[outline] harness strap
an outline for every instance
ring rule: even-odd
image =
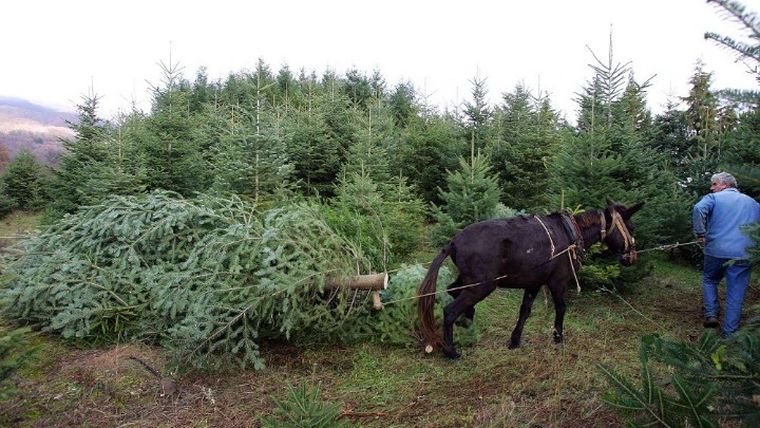
[[[600,213],[600,223],[601,227],[600,236],[601,236],[600,240],[603,245],[606,237],[607,232],[606,227],[606,219],[604,214],[604,210],[603,209]]]
[[[564,214],[562,214],[563,223],[569,233],[572,243],[566,248],[555,255],[555,245],[546,225],[539,216],[534,215],[545,231],[549,240],[551,248],[551,255],[549,261],[554,259],[565,253],[568,255],[568,261],[576,283],[577,291],[580,295],[581,290],[580,283],[576,273],[574,262],[578,260],[578,247],[582,253],[583,252],[582,235],[578,226],[573,216]]]
[[[553,259],[555,256],[555,246],[552,238],[550,233],[549,232],[547,227],[540,217],[534,214],[534,218],[536,218],[545,231],[549,240],[550,244],[551,252],[550,259]]]
[[[564,220],[565,227],[569,233],[572,243],[575,244],[578,250],[581,254],[581,258],[585,256],[585,245],[583,235],[579,226],[574,216],[568,213],[561,216]]]
[[[617,228],[621,234],[624,240],[624,251],[628,252],[635,243],[634,238],[630,234],[621,217],[620,214],[613,210],[612,215],[612,220],[613,224],[611,228],[610,233],[611,233],[613,228]]]

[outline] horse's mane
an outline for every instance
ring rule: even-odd
[[[600,210],[593,210],[591,211],[587,211],[577,215],[576,221],[581,228],[585,229],[591,227],[600,225]]]

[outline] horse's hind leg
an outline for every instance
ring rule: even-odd
[[[559,343],[563,342],[563,323],[566,310],[566,304],[564,298],[566,287],[566,283],[563,281],[550,281],[548,285],[551,292],[555,308],[554,337],[554,342]]]
[[[461,356],[456,350],[453,341],[453,325],[460,315],[465,314],[469,311],[474,315],[474,305],[482,300],[496,288],[493,284],[484,284],[477,287],[464,290],[458,294],[454,301],[449,304],[444,308],[443,331],[444,348],[443,351],[448,358],[457,359]]]
[[[454,324],[467,328],[471,326],[474,320],[475,310],[475,305],[465,309],[463,313],[457,320]],[[462,285],[461,277],[459,275],[456,280],[448,286],[448,294],[456,299],[462,291],[461,287]]]
[[[511,349],[519,348],[522,333],[525,323],[531,312],[532,305],[540,287],[530,289],[525,289],[523,299],[520,308],[519,316],[517,324],[514,330],[513,330],[508,348]]]

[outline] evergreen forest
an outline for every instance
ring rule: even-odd
[[[0,215],[21,211],[41,213],[39,231],[6,250],[0,294],[4,321],[62,336],[73,343],[95,346],[134,343],[161,346],[176,367],[205,370],[269,366],[262,344],[270,342],[308,346],[314,343],[356,344],[371,341],[402,348],[415,346],[415,291],[435,251],[466,225],[487,219],[564,210],[575,213],[604,207],[606,199],[626,204],[646,203],[634,219],[639,249],[691,242],[691,208],[701,195],[708,193],[713,172],[731,171],[743,192],[760,199],[760,92],[714,88],[713,75],[696,59],[687,92],[671,99],[662,112],[654,113],[646,97],[654,76],[642,78],[610,41],[608,51],[589,53],[588,80],[578,84],[576,117],[565,117],[554,108],[551,96],[518,82],[513,88],[489,88],[487,77],[476,75],[462,104],[444,109],[429,104],[412,82],[387,82],[380,70],[315,71],[273,67],[261,60],[220,80],[211,80],[203,67],[190,78],[179,62],[161,62],[162,81],[153,88],[150,111],[131,110],[112,118],[101,117],[97,93],[85,93],[77,107],[78,120],[68,123],[77,137],[63,141],[65,150],[56,165],[46,167],[27,152],[8,160],[0,180]],[[638,426],[714,426],[719,417],[758,422],[760,332],[755,321],[731,344],[708,335],[690,344],[646,335],[641,342],[642,385],[607,365],[597,367],[614,391],[605,399]],[[579,275],[582,290],[630,293],[637,282],[651,273],[654,261],[645,258],[633,268],[624,268],[600,247],[593,247]],[[736,54],[760,82],[760,17],[733,1],[711,1],[718,11],[739,22],[751,42],[708,32],[705,39]],[[380,294],[387,308],[374,310],[370,293],[329,287],[332,278],[390,272],[390,286]],[[309,402],[316,413],[336,418],[340,410],[315,404],[316,396],[303,385],[280,405]],[[703,253],[697,245],[683,245],[663,256],[677,264],[698,267]],[[652,359],[668,366],[668,385],[658,383],[649,369]],[[739,404],[721,391],[726,381],[734,387],[732,394],[751,398]],[[11,347],[26,330],[13,330],[1,342]],[[476,343],[477,332],[461,332],[459,341]],[[444,267],[440,286],[455,273]],[[748,232],[760,243],[760,226]],[[499,92],[499,102],[489,103],[491,91]]]

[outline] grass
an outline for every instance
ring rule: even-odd
[[[15,211],[0,220],[0,249],[10,246],[14,244],[27,235],[34,232],[38,225],[42,213],[31,213],[20,211]]]
[[[699,272],[659,257],[654,260],[655,272],[620,294],[587,290],[578,295],[573,286],[569,287],[564,345],[554,345],[551,335],[554,313],[551,300],[539,295],[524,331],[521,349],[506,349],[523,293],[515,290],[499,290],[477,306],[476,323],[478,341],[461,347],[462,359],[452,363],[437,353],[426,355],[421,350],[364,343],[348,346],[317,344],[300,347],[285,343],[264,344],[262,351],[268,367],[261,371],[238,371],[212,374],[190,373],[178,377],[179,394],[161,398],[156,378],[126,357],[136,354],[167,375],[161,349],[137,344],[81,349],[53,337],[40,337],[44,355],[16,377],[17,393],[0,404],[0,425],[61,427],[66,426],[255,426],[274,409],[273,397],[285,397],[289,388],[305,382],[321,388],[323,400],[340,403],[347,418],[359,425],[371,427],[576,427],[598,427],[619,426],[625,422],[599,400],[609,386],[595,365],[601,362],[624,374],[635,377],[640,369],[637,356],[640,336],[651,333],[682,340],[696,340],[701,331]],[[760,301],[756,279],[746,297],[746,309]]]

